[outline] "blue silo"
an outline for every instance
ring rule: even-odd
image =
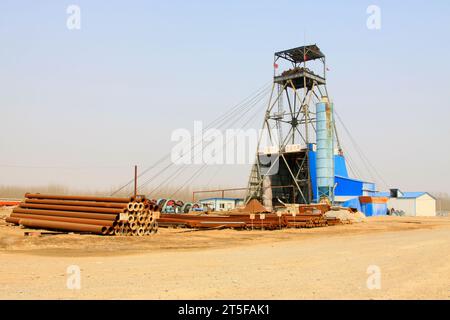
[[[325,198],[332,202],[334,197],[333,192],[335,182],[334,165],[334,150],[333,127],[333,104],[329,101],[327,97],[323,97],[321,102],[316,104],[316,160],[317,194],[317,200],[319,201],[324,198]]]

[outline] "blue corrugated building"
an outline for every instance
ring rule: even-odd
[[[368,196],[373,195],[376,191],[375,183],[364,181],[349,177],[344,156],[340,155],[334,155],[334,160],[335,182],[336,185],[334,193],[335,196]],[[314,150],[314,144],[310,144],[308,153],[309,161],[309,166],[313,196],[313,201],[317,203],[317,193],[316,189],[317,184],[316,171],[316,153]]]
[[[349,177],[344,156],[337,154],[334,157],[335,186],[334,194],[335,202],[340,205],[353,208],[363,212],[368,216],[386,215],[387,211],[387,206],[385,196],[377,196],[375,183],[364,181]],[[314,149],[314,144],[310,144],[308,150],[309,166],[313,198],[313,202],[318,202],[317,188],[316,165],[316,152]]]

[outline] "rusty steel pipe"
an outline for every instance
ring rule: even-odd
[[[106,226],[110,226],[114,227],[117,223],[117,222],[113,220],[101,220],[81,218],[67,217],[54,216],[42,215],[24,214],[20,213],[12,213],[11,216],[12,218],[25,219],[45,220],[52,221],[57,221],[73,223],[88,224]]]
[[[20,219],[19,224],[31,228],[50,229],[59,230],[79,232],[89,232],[97,234],[106,234],[110,227],[101,226],[97,225],[92,225],[73,223],[54,221],[43,220],[25,219]]]
[[[55,210],[66,211],[78,211],[83,212],[102,213],[117,214],[123,212],[123,209],[111,208],[86,207],[78,206],[51,205],[41,204],[26,203],[22,203],[18,206],[22,208],[37,209]]]
[[[103,202],[83,201],[58,200],[40,199],[25,199],[25,203],[41,204],[56,205],[63,205],[78,206],[93,207],[116,208],[120,208],[122,209],[127,207],[126,203]]]
[[[15,208],[12,213],[20,213],[29,214],[42,215],[61,216],[79,218],[95,219],[102,220],[115,220],[118,218],[118,214],[106,214],[88,213],[68,211],[55,211],[49,210],[29,209]]]
[[[20,219],[13,217],[7,217],[5,220],[6,224],[7,223],[19,224],[19,221]]]
[[[153,221],[150,229],[150,233],[152,234],[156,234],[158,230],[158,223],[155,221],[154,223]]]
[[[140,216],[139,214],[137,220],[139,224],[143,224],[145,221],[145,216],[140,214]]]
[[[91,201],[106,202],[112,202],[127,203],[131,201],[130,198],[111,197],[107,197],[85,196],[79,196],[57,195],[48,194],[32,193],[26,193],[25,196],[27,198],[44,199],[67,200]]]
[[[132,222],[130,223],[129,224],[129,228],[134,231],[135,229],[136,231],[138,227],[137,223],[133,222]]]

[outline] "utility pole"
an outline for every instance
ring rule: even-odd
[[[136,198],[137,194],[137,165],[135,165],[134,168],[134,195]]]

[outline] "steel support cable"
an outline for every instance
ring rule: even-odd
[[[179,173],[187,167],[182,167],[162,182],[155,188],[154,188],[150,194],[151,194],[163,185],[170,182],[173,178],[173,177],[178,176]],[[243,116],[247,113],[265,97],[263,96],[261,96],[258,100],[253,103],[252,106],[242,113],[240,113],[240,119],[243,119]],[[199,151],[202,152],[203,152],[206,147],[213,142],[211,142],[207,145],[203,146],[202,150]],[[143,185],[149,182],[153,179],[153,177],[149,179],[143,184]],[[172,165],[174,164],[172,163],[167,166],[168,167]],[[193,156],[195,157],[198,153]]]
[[[206,128],[209,128],[215,125],[215,122],[220,121],[225,117],[235,112],[244,104],[250,99],[252,99],[255,95],[259,95],[260,91],[267,90],[266,88],[270,83],[270,82],[265,84],[250,95],[244,99],[236,105],[222,115],[217,118],[210,123]],[[170,153],[157,160],[153,165],[152,165],[148,167],[144,170],[138,175],[138,178],[143,176],[144,175],[149,171],[164,161],[169,157],[170,157]],[[132,179],[125,184],[111,193],[111,196],[117,193],[125,188],[134,182],[134,179]]]
[[[338,119],[344,128],[351,140],[358,154],[361,158],[363,160],[363,164],[365,165],[368,170],[370,175],[372,176],[372,170],[368,167],[371,167],[373,170],[375,174],[388,189],[390,187],[389,186],[381,175],[375,167],[364,153],[363,151],[356,142],[343,122],[341,118],[337,112],[335,110],[336,116],[337,114]]]
[[[377,174],[376,170],[372,170],[374,168],[373,167],[370,162],[367,158],[363,152],[356,143],[354,139],[352,138],[351,137],[352,142],[354,145],[354,147],[358,155],[361,159],[366,169],[367,169],[372,180],[372,181],[376,181],[377,180],[376,175],[379,179],[381,175]],[[380,180],[383,184],[386,184],[383,179],[382,177]]]
[[[205,164],[197,170],[188,180],[171,195],[171,198],[177,194],[180,191],[188,184],[195,180],[196,179],[202,174],[204,169],[206,169],[207,165],[208,164]],[[260,112],[260,109],[257,109],[255,114],[250,117],[243,126],[244,129],[250,122],[252,120],[255,118],[256,114]],[[225,141],[224,147],[231,141],[231,137],[226,143]]]
[[[343,147],[337,133],[336,121],[333,121],[333,124],[337,142],[338,146],[343,152],[346,156],[345,155],[348,165],[348,166],[354,177],[361,179],[363,177],[362,176],[358,167],[351,156],[350,152],[347,152],[347,149]],[[335,112],[338,117],[339,117],[336,110]],[[341,122],[342,123],[342,119],[339,119]]]
[[[247,100],[253,98],[251,97],[249,98],[244,99],[244,101],[234,107],[229,111],[223,115],[216,119],[205,128],[207,128],[211,127],[218,121],[222,121],[231,115],[235,112],[239,111],[240,108],[247,103]],[[143,171],[138,175],[138,178],[143,176],[144,175],[149,171],[157,166],[162,163],[170,157],[170,153],[168,153],[151,166],[150,166]],[[118,192],[122,190],[135,181],[132,179],[124,185],[112,193],[111,195],[113,195]],[[256,94],[259,94],[261,90],[266,90],[267,84],[263,87],[263,88],[258,90]]]
[[[207,164],[203,164],[192,176],[175,191],[170,197],[172,198],[188,184],[195,180],[196,179],[201,175],[203,170],[207,167]],[[256,112],[253,114],[251,116],[243,125],[242,128],[245,128],[251,121],[255,119],[256,115],[260,112],[261,108],[257,108]],[[230,139],[225,142],[224,147],[228,144],[230,140],[235,138],[231,137]]]
[[[267,93],[268,92],[260,92],[263,94],[259,94],[256,98],[255,96],[256,101],[252,101],[250,102],[252,103],[247,106],[247,110],[244,110],[238,114],[240,118],[248,112],[258,103],[264,98]],[[139,188],[143,187],[151,181],[156,178],[168,169],[175,163],[171,162],[164,168],[153,176],[150,177],[140,185],[139,184]],[[157,187],[158,188],[163,184],[165,183],[179,172],[180,171],[177,171],[168,178]],[[229,121],[234,119],[235,118],[230,118],[221,125],[220,124],[219,128],[227,124]],[[191,148],[189,152],[191,152],[198,144],[202,143],[204,139],[203,140],[198,142],[197,144],[192,147]],[[208,145],[204,145],[201,150],[194,155],[194,156],[202,152],[209,144]],[[153,190],[150,194],[154,192],[156,190]],[[183,167],[181,167],[182,171]]]
[[[153,176],[149,177],[145,182],[138,186],[140,188],[147,184],[154,179],[160,175],[168,169],[175,163],[171,162],[164,168]],[[241,117],[244,115],[256,105],[261,99],[265,97],[264,93],[263,95],[258,96],[256,101],[252,101],[251,105],[247,106],[247,110],[244,110],[244,111],[237,114]],[[195,149],[195,147],[202,143],[204,139],[198,142],[198,143],[191,147],[190,152]],[[201,150],[194,155],[194,157],[202,152],[207,146],[207,145],[202,147],[202,150]],[[233,118],[229,119],[221,125],[220,124],[219,128],[225,125],[226,125],[229,120],[233,120]]]
[[[211,176],[207,182],[206,185],[207,186],[211,185],[211,184],[215,177],[216,178],[218,174],[221,170],[224,167],[221,165],[217,165],[217,168],[216,169]]]
[[[374,175],[373,175],[372,171],[366,162],[362,155],[358,149],[354,140],[350,132],[343,122],[341,118],[335,109],[335,113],[336,115],[338,120],[341,124],[348,136],[350,140],[357,155],[358,155],[367,171],[370,177],[369,178],[374,181],[375,179]]]
[[[221,118],[218,124],[218,129],[226,125],[229,121],[242,114],[241,112],[250,106],[250,107],[254,104],[253,100],[258,98],[262,94],[270,88],[263,88],[257,95],[251,98],[242,105],[237,108],[231,113]],[[153,176],[149,177],[146,181],[139,186],[139,188],[143,187],[143,186],[160,175],[168,169],[175,163],[171,162],[164,168],[158,172]],[[200,144],[204,141],[203,140],[198,142],[191,147],[189,151],[180,156],[182,157],[191,152]],[[211,128],[213,124],[210,124],[205,128],[206,130]],[[170,157],[170,153],[163,159],[165,160]]]
[[[215,122],[222,121],[231,115],[239,110],[239,109],[248,102],[246,101],[253,98],[254,94],[252,94],[252,95],[246,98],[240,103],[235,106],[224,114],[212,121],[206,128],[207,129],[215,125]],[[138,176],[138,178],[143,176],[144,175],[149,171],[157,166],[162,163],[170,157],[170,153],[168,153],[160,159],[154,164],[150,166],[141,172]],[[129,185],[134,182],[134,179],[132,179],[120,188],[115,191],[112,195],[122,190]],[[269,84],[265,84],[262,88],[258,89],[256,94],[259,94],[261,90],[267,90],[266,88]]]
[[[347,152],[347,149],[341,146],[341,148],[344,154],[347,161],[346,161],[351,172],[355,178],[361,179],[362,177],[360,173],[359,169],[355,163],[354,162],[349,152]]]
[[[181,190],[188,184],[190,183],[199,177],[202,173],[205,168],[206,170],[207,164],[203,164],[187,181],[174,192],[171,196],[172,197]],[[242,127],[244,128],[249,124],[251,120],[255,119],[256,114],[258,113],[260,112],[260,109],[257,108],[256,113],[251,116],[243,125]],[[230,140],[235,138],[233,137],[232,137],[224,143],[224,148],[228,144]]]

